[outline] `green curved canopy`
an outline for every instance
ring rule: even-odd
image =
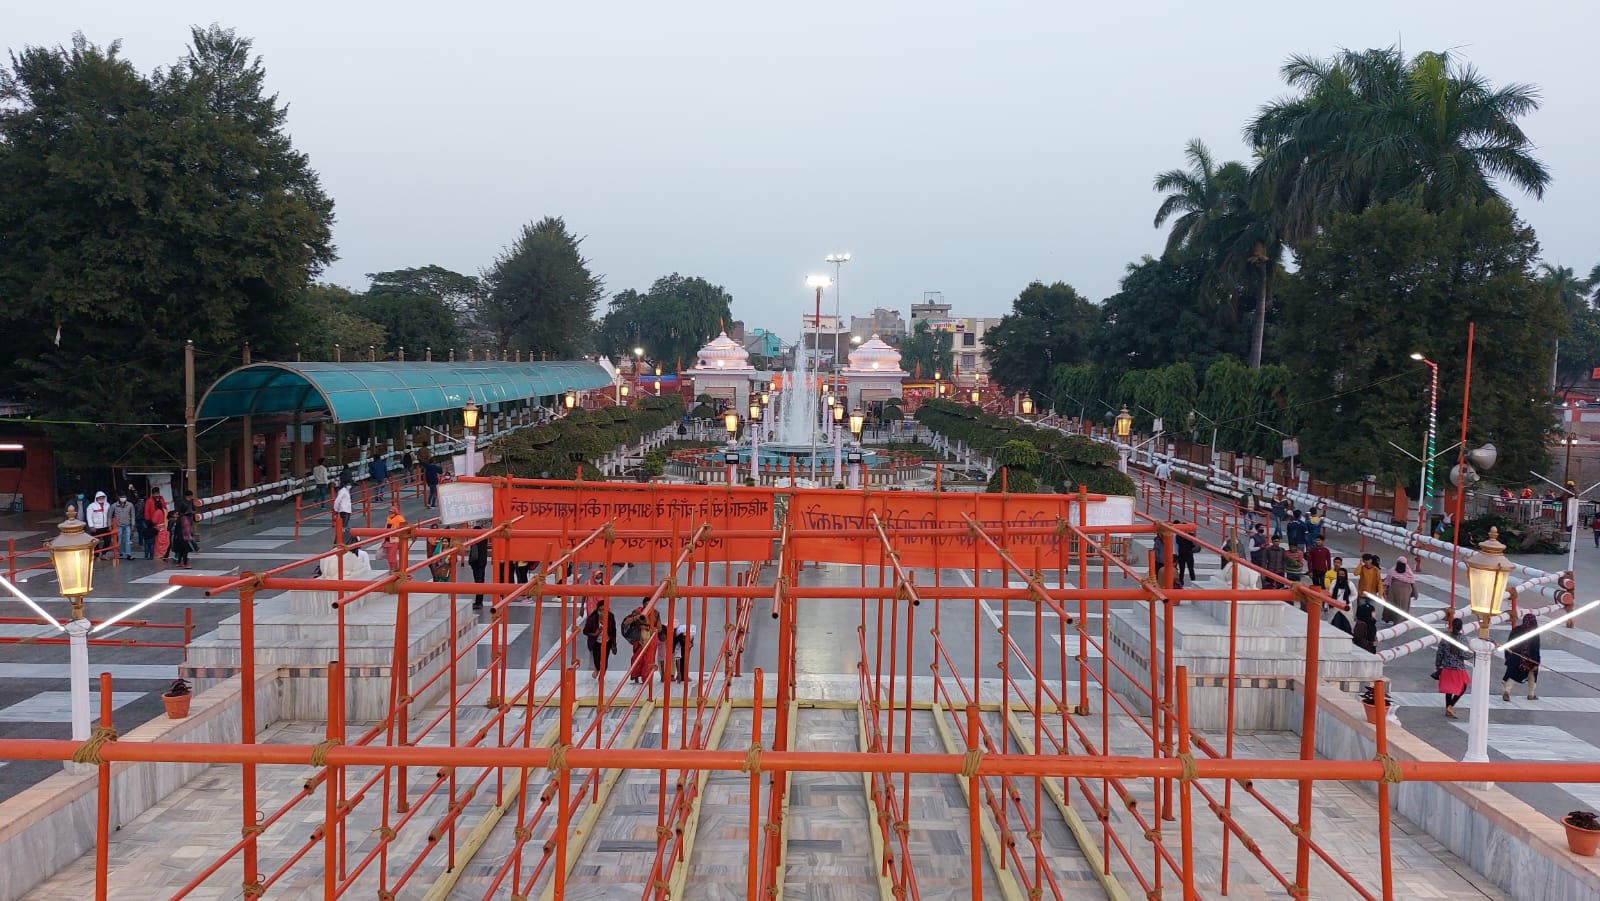
[[[605,366],[581,360],[525,363],[357,362],[254,363],[228,372],[206,391],[196,415],[201,420],[257,415],[326,412],[334,422],[351,423],[459,409],[470,399],[481,406],[612,386],[612,378]]]

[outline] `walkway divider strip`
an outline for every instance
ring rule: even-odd
[[[990,810],[978,799],[971,798],[968,780],[957,778],[957,782],[968,805],[978,804],[981,809],[980,826],[983,844],[996,878],[1002,897],[1007,901],[1025,901],[1027,895],[1019,886],[1012,872],[1004,863],[1004,852]],[[946,718],[946,708],[936,701],[933,706],[934,720],[940,739],[947,752],[953,754],[964,753],[966,749],[957,745],[952,736]],[[973,873],[972,878],[979,881],[983,878],[983,873]]]

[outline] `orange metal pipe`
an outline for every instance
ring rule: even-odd
[[[1389,901],[1393,900],[1393,866],[1391,858],[1391,847],[1390,798],[1389,783],[1380,780],[1377,786],[1380,854],[1379,858],[1383,900]],[[1379,679],[1374,682],[1374,699],[1377,710],[1375,754],[1381,759],[1387,756],[1387,745],[1386,724],[1388,709],[1385,680]]]
[[[1320,592],[1303,591],[1307,624],[1300,756],[1302,765],[1315,760],[1316,713],[1318,701],[1319,672]],[[1308,773],[1299,782],[1297,847],[1295,885],[1309,893],[1309,887],[1314,776]]]
[[[97,835],[95,855],[95,901],[106,901],[108,888],[109,824],[111,775],[109,762],[103,761],[97,768]],[[103,729],[113,728],[113,705],[112,678],[109,673],[102,672],[99,677],[100,701],[100,724]]]
[[[1180,780],[1179,789],[1181,816],[1180,824],[1183,896],[1184,901],[1195,901],[1198,897],[1195,890],[1194,865],[1192,792],[1189,780]],[[1190,754],[1189,689],[1187,667],[1178,667],[1176,676],[1179,689],[1177,696],[1178,739],[1179,753],[1184,756]]]

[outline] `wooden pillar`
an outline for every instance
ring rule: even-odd
[[[237,446],[237,441],[230,441],[227,447],[218,456],[212,465],[211,494],[216,495],[232,490],[233,470],[233,462]]]
[[[264,434],[264,468],[265,482],[271,484],[282,478],[281,463],[280,457],[283,434],[281,430],[275,429]]]
[[[312,437],[307,461],[312,468],[326,456],[325,443],[325,429],[323,423],[319,422],[312,425]]]

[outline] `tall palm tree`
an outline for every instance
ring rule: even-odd
[[[1339,212],[1355,212],[1396,197],[1414,197],[1429,210],[1441,210],[1459,199],[1482,200],[1500,196],[1495,182],[1505,182],[1539,198],[1550,181],[1550,174],[1531,153],[1532,145],[1517,121],[1540,106],[1536,88],[1516,83],[1496,89],[1473,67],[1455,62],[1447,53],[1422,53],[1408,61],[1397,48],[1342,52],[1329,59],[1294,56],[1280,70],[1286,82],[1300,93],[1263,106],[1245,130],[1260,159],[1253,175],[1256,189],[1269,198],[1290,243],[1306,239]]]
[[[1189,170],[1169,170],[1155,176],[1154,190],[1168,193],[1158,209],[1154,224],[1157,229],[1172,218],[1166,249],[1167,258],[1186,256],[1203,260],[1205,275],[1200,289],[1234,305],[1249,283],[1255,283],[1256,303],[1250,358],[1251,368],[1260,368],[1272,281],[1283,253],[1270,210],[1252,197],[1251,172],[1243,163],[1232,161],[1217,166],[1205,144],[1196,138],[1187,144],[1184,155],[1190,164]]]
[[[1579,278],[1571,267],[1540,263],[1541,274],[1538,279],[1539,283],[1559,301],[1563,310],[1570,317],[1589,308],[1589,294],[1591,287],[1591,281]]]

